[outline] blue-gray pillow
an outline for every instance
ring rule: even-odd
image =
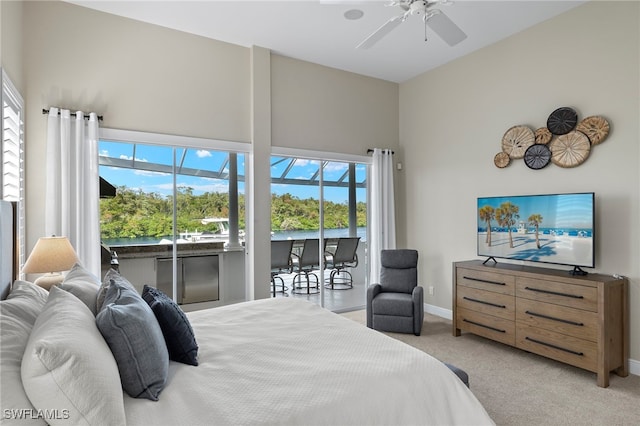
[[[162,331],[167,347],[170,359],[185,364],[197,366],[198,362],[197,357],[198,347],[193,330],[187,317],[181,308],[170,298],[164,293],[156,288],[145,285],[142,293],[142,297],[148,304],[154,313]]]
[[[117,363],[123,389],[132,397],[157,400],[167,380],[169,359],[167,349],[161,329],[153,313],[148,305],[135,290],[129,282],[118,274],[111,278],[111,282],[106,292],[103,306],[96,318],[97,326],[111,350]]]

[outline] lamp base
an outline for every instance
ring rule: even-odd
[[[48,273],[40,277],[35,280],[34,284],[39,286],[47,290],[49,290],[52,286],[56,285],[61,284],[64,278],[62,274],[58,273]]]

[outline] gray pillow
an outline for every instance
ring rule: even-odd
[[[94,316],[97,314],[96,303],[97,294],[100,286],[100,280],[93,274],[77,263],[76,263],[70,271],[68,272],[63,281],[59,286],[60,288],[69,292],[78,298],[87,306]]]
[[[167,348],[161,329],[151,309],[129,282],[118,274],[112,274],[110,284],[106,290],[104,303],[96,318],[97,326],[110,348],[117,363],[123,389],[132,397],[158,400],[159,395],[165,385],[168,374],[169,360]]]

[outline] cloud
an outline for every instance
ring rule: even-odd
[[[122,154],[118,157],[121,159],[128,160],[133,160],[133,157],[131,156],[129,156]],[[148,162],[148,160],[147,159],[139,158],[135,158],[135,161],[142,162]]]
[[[197,149],[196,154],[199,158],[212,157],[212,155],[210,151],[206,150],[198,150]]]

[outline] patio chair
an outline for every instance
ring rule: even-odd
[[[333,290],[345,290],[353,288],[353,276],[347,268],[352,268],[357,267],[358,263],[357,248],[359,243],[360,237],[346,237],[344,238],[339,238],[334,252],[325,251],[326,263],[327,268],[331,270],[329,277],[328,283],[325,284],[325,288]]]
[[[319,247],[319,239],[305,239],[303,245],[302,250],[299,255],[292,253],[293,268],[296,273],[292,282],[292,293],[297,294],[317,294],[319,291],[319,277],[312,271],[319,269],[319,256],[320,252]],[[311,278],[315,278],[315,285],[313,285]],[[303,283],[302,278],[304,275],[306,286]]]
[[[272,294],[275,298],[278,286],[285,297],[289,289],[285,285],[284,281],[280,274],[284,273],[291,274],[293,271],[292,257],[293,240],[273,240],[271,243],[271,278]],[[276,284],[276,280],[280,280],[280,284]]]

